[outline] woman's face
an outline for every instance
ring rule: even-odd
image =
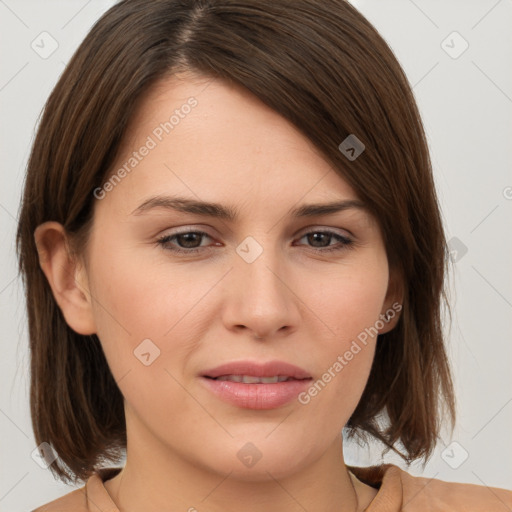
[[[367,381],[374,354],[376,324],[381,333],[392,328],[381,315],[391,308],[395,298],[388,294],[388,261],[378,225],[366,210],[354,203],[330,213],[306,211],[312,205],[358,201],[356,194],[291,124],[244,90],[219,81],[184,75],[158,83],[141,105],[118,156],[110,184],[95,193],[94,223],[87,249],[84,283],[90,292],[90,318],[125,401],[128,435],[128,457],[139,457],[138,463],[154,464],[157,457],[178,458],[202,468],[249,479],[261,478],[268,470],[276,477],[309,465],[339,441],[341,430],[355,409]],[[268,367],[266,376],[279,375],[295,378],[285,383],[237,382],[209,379],[215,368],[232,362],[266,363],[278,361],[301,368],[302,376],[280,366]],[[221,375],[266,375],[260,369],[249,366],[216,372]],[[217,208],[201,206],[197,203],[216,203]]]

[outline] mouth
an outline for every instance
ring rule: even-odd
[[[226,378],[223,380],[230,380],[234,382],[255,383],[272,383],[285,381],[289,379],[299,380],[312,378],[308,372],[298,366],[282,361],[275,360],[266,362],[246,361],[237,361],[229,362],[203,372],[202,376],[213,379]],[[273,379],[267,382],[262,379]]]
[[[239,361],[225,364],[206,371],[200,375],[201,380],[208,390],[221,400],[237,407],[248,409],[274,409],[289,403],[296,398],[298,394],[306,389],[313,377],[308,372],[297,366],[281,361],[272,361],[264,363],[259,363],[252,361]]]
[[[273,384],[281,382],[304,380],[311,380],[311,378],[297,379],[293,377],[282,375],[266,377],[262,377],[251,375],[224,375],[217,377],[212,377],[205,375],[204,377],[214,380],[221,381],[227,381],[248,384]]]

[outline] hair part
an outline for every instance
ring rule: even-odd
[[[33,234],[36,227],[49,219],[62,223],[70,237],[72,254],[83,256],[93,221],[94,191],[110,175],[131,119],[153,84],[183,70],[241,85],[298,128],[360,197],[380,224],[391,271],[398,276],[404,291],[403,310],[394,330],[379,336],[373,366],[361,400],[347,424],[350,435],[373,436],[408,460],[429,457],[436,445],[444,406],[453,430],[455,415],[453,386],[443,340],[441,316],[444,276],[449,261],[425,134],[410,85],[391,49],[370,23],[348,2],[341,0],[238,0],[124,0],[115,5],[96,23],[73,56],[46,103],[28,163],[16,240],[20,271],[26,290],[31,361],[30,406],[36,443],[49,442],[60,456],[49,468],[63,481],[85,480],[105,461],[118,461],[127,442],[123,397],[110,371],[97,335],[83,336],[73,331],[66,323],[40,266]],[[337,146],[352,133],[365,144],[365,150],[355,161],[348,161]],[[378,414],[386,414],[387,426],[377,422]]]

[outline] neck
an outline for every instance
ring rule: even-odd
[[[377,492],[350,475],[343,461],[342,438],[340,434],[320,457],[299,469],[292,467],[283,472],[259,469],[255,466],[249,476],[232,471],[221,474],[188,459],[167,446],[163,447],[153,436],[141,436],[141,431],[134,432],[127,428],[127,457],[125,466],[119,474],[105,483],[105,487],[121,512],[133,512],[143,510],[147,512],[201,512],[205,510],[212,512],[223,512],[233,509],[234,505],[243,503],[244,512],[266,512],[270,509],[284,512],[301,510],[321,510],[325,512],[354,512],[364,510]]]

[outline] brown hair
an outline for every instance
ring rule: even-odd
[[[441,305],[446,296],[443,286],[448,257],[425,134],[411,88],[391,49],[370,23],[345,0],[125,0],[112,7],[91,30],[70,61],[46,103],[29,160],[17,234],[19,269],[26,289],[31,359],[30,404],[36,443],[49,442],[60,457],[49,467],[61,480],[84,480],[106,460],[118,462],[127,443],[123,399],[110,371],[97,336],[81,336],[67,326],[39,264],[34,237],[35,227],[50,219],[61,223],[72,238],[77,255],[84,249],[91,224],[94,202],[93,192],[109,175],[130,119],[151,85],[181,69],[241,84],[279,114],[294,124],[313,144],[370,209],[381,227],[390,266],[401,278],[404,293],[402,314],[394,330],[379,336],[373,365],[364,393],[347,426],[350,435],[373,436],[395,451],[399,442],[404,448],[399,452],[407,461],[431,455],[441,428],[442,410],[445,406],[453,428],[455,417],[453,387],[442,335]],[[364,152],[351,162],[337,148],[351,133],[365,144]],[[388,418],[383,426],[379,416],[383,413]]]

